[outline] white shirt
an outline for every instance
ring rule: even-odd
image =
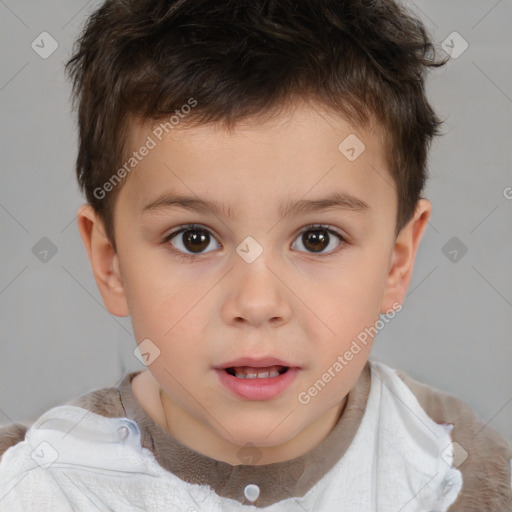
[[[291,497],[264,508],[247,505],[218,495],[207,485],[188,484],[160,466],[151,451],[141,446],[139,426],[130,418],[107,418],[78,407],[67,405],[55,407],[43,414],[28,430],[24,440],[8,449],[0,461],[0,511],[11,512],[25,511],[52,512],[78,511],[152,512],[249,511],[279,512],[300,511],[330,512],[341,510],[356,512],[445,512],[455,500],[462,486],[462,474],[453,467],[453,447],[450,435],[452,425],[437,425],[424,411],[413,394],[392,369],[381,363],[371,361],[371,384],[367,407],[358,430],[349,448],[332,469],[302,497]],[[258,486],[249,484],[244,491],[250,502],[257,498]]]

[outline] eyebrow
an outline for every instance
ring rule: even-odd
[[[289,201],[281,205],[278,210],[279,216],[284,217],[288,215],[303,215],[309,213],[334,209],[358,213],[366,213],[371,209],[369,205],[362,200],[346,192],[335,192],[325,197],[309,200],[302,199],[295,202]],[[224,203],[217,203],[213,201],[190,196],[179,195],[164,193],[143,207],[142,214],[149,212],[153,212],[168,208],[180,208],[200,213],[207,213],[211,212],[217,215],[223,215],[228,218],[234,218],[232,209]]]

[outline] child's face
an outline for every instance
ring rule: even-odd
[[[118,252],[112,267],[120,270],[123,286],[114,290],[100,289],[111,313],[131,316],[137,343],[149,339],[150,372],[167,395],[177,437],[180,429],[201,432],[222,443],[268,447],[284,444],[302,432],[328,418],[331,426],[369,356],[372,338],[352,344],[365,329],[374,327],[380,313],[388,313],[404,299],[417,245],[429,214],[427,200],[418,230],[404,229],[396,241],[394,235],[397,201],[395,187],[386,167],[378,134],[357,131],[340,119],[318,113],[310,107],[301,107],[289,117],[283,115],[276,120],[239,125],[234,135],[210,126],[174,130],[160,142],[148,128],[137,127],[133,133],[134,150],[146,144],[148,134],[157,144],[133,169],[116,202],[115,223]],[[216,369],[240,358],[277,358],[298,369],[283,390],[271,389],[265,397],[253,389],[258,381],[227,378],[252,387],[244,397],[224,385],[225,371]],[[336,193],[367,204],[367,208],[305,208],[283,216],[281,210],[296,203],[325,199]],[[162,195],[182,196],[226,206],[218,210],[185,208],[178,205],[144,209]],[[352,162],[337,147],[353,133],[366,145],[364,151]],[[168,234],[193,223],[205,230],[179,234],[171,240],[163,241]],[[327,226],[324,230],[300,233],[309,224]],[[324,383],[316,393],[308,391],[319,379]],[[200,253],[187,258],[176,253]],[[333,232],[344,238],[341,243]]]

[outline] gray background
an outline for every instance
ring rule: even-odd
[[[433,202],[433,214],[421,245],[410,289],[402,312],[380,332],[372,355],[426,383],[466,399],[483,420],[512,441],[512,236],[512,175],[510,167],[512,149],[512,3],[508,0],[427,0],[407,3],[424,21],[438,44],[456,30],[468,44],[466,51],[430,76],[427,91],[438,114],[445,119],[444,136],[434,142],[430,157],[430,181],[425,195]],[[64,78],[63,67],[84,20],[99,2],[53,0],[48,2],[0,0],[1,75],[0,80],[1,136],[0,243],[0,423],[29,422],[49,408],[93,389],[119,384],[124,372],[144,368],[132,353],[136,346],[129,318],[114,318],[104,307],[76,226],[76,211],[83,202],[75,182],[74,168],[77,145],[75,123],[69,100],[70,85]],[[58,49],[44,60],[30,46],[46,30],[58,43]],[[58,251],[41,262],[32,249],[43,237],[48,238]],[[454,39],[454,51],[463,47]]]

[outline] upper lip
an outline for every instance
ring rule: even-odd
[[[258,359],[247,357],[243,357],[220,365],[215,367],[217,369],[224,369],[232,367],[240,367],[245,366],[258,368],[259,367],[281,366],[290,367],[296,366],[286,361],[271,357],[267,357]]]

